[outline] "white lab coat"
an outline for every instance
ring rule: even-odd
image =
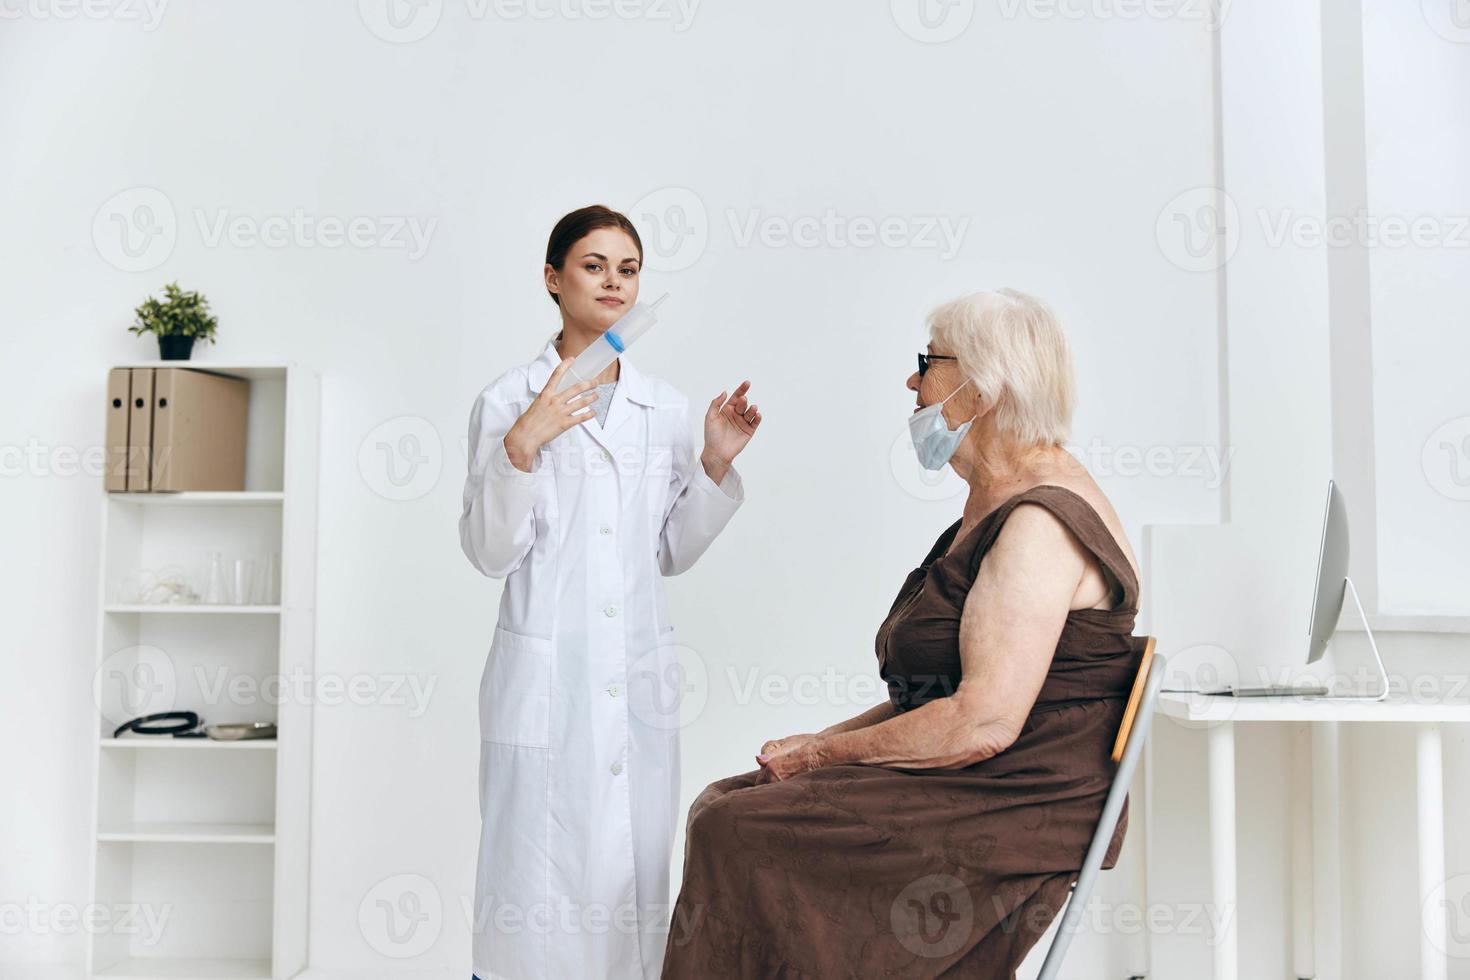
[[[469,419],[469,468],[459,528],[463,551],[482,574],[506,580],[479,693],[481,834],[472,922],[474,971],[482,979],[658,978],[670,914],[668,874],[679,793],[677,704],[672,697],[679,677],[661,575],[679,574],[694,564],[744,500],[741,477],[732,468],[718,486],[705,474],[692,444],[687,399],[667,383],[642,374],[624,357],[604,426],[591,418],[543,446],[531,474],[510,465],[501,440],[560,362],[550,342],[538,359],[501,375],[481,392]]]

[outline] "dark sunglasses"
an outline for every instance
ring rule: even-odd
[[[927,372],[933,361],[948,360],[957,360],[956,356],[944,355],[933,355],[921,352],[917,354],[918,362],[918,373],[921,379]]]

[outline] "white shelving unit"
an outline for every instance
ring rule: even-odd
[[[95,692],[98,706],[91,854],[92,903],[132,919],[132,929],[88,930],[88,977],[175,980],[285,980],[305,969],[308,949],[308,892],[320,395],[320,376],[299,364],[225,364],[189,361],[132,363],[123,367],[185,367],[248,379],[251,387],[246,446],[246,490],[237,492],[103,493]],[[281,554],[279,605],[140,605],[119,599],[119,587],[131,570],[183,566],[198,591],[209,551],[256,559]],[[195,710],[207,724],[271,719],[278,724],[278,739],[234,742],[150,736],[111,737],[121,720],[163,710]]]

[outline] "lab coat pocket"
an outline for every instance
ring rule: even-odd
[[[545,749],[550,743],[550,699],[553,643],[550,639],[526,636],[497,626],[482,679],[480,691],[480,719],[482,740]]]

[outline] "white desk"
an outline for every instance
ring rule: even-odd
[[[1216,909],[1230,914],[1213,950],[1213,980],[1238,980],[1238,958],[1236,865],[1234,724],[1256,722],[1303,723],[1294,741],[1292,841],[1293,949],[1297,977],[1329,976],[1341,975],[1337,860],[1340,825],[1336,793],[1338,762],[1336,723],[1413,723],[1416,727],[1418,859],[1419,896],[1421,901],[1420,980],[1445,980],[1448,969],[1446,918],[1438,904],[1424,901],[1445,879],[1443,789],[1441,722],[1470,722],[1470,702],[1339,702],[1294,698],[1244,698],[1162,693],[1158,709],[1165,716],[1207,724],[1212,899]],[[1308,786],[1312,807],[1300,804]]]

